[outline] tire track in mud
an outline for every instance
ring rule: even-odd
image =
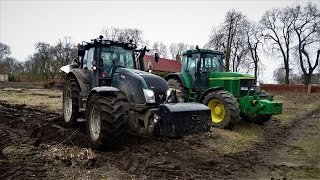
[[[82,172],[87,171],[96,172],[91,177],[95,177],[101,179],[100,175],[106,173],[104,169],[117,168],[119,176],[114,176],[115,178],[126,179],[226,179],[234,179],[256,177],[252,175],[257,172],[257,168],[270,168],[264,163],[264,158],[269,155],[268,151],[278,147],[281,141],[285,140],[290,135],[289,130],[296,127],[301,120],[296,120],[296,123],[286,126],[281,125],[278,120],[272,119],[268,123],[261,127],[264,133],[264,140],[249,150],[236,153],[232,155],[222,155],[201,141],[206,138],[216,138],[214,132],[210,132],[186,137],[178,139],[157,138],[145,136],[129,134],[126,144],[120,150],[106,151],[94,151],[96,158],[89,166],[75,166]],[[18,107],[11,106],[0,103],[0,179],[37,179],[48,178],[48,172],[51,178],[56,179],[66,178],[61,170],[65,169],[73,164],[68,161],[60,161],[57,166],[48,161],[40,154],[45,149],[42,145],[52,145],[61,144],[72,147],[87,148],[86,135],[84,129],[76,129],[65,127],[60,116],[54,114],[50,114],[18,106]],[[79,177],[79,174],[73,174],[73,178]],[[54,173],[51,169],[55,167]]]
[[[57,129],[51,126],[53,121],[57,121],[61,118],[57,115],[44,113],[34,110],[28,109],[24,109],[23,106],[13,106],[0,103],[0,175],[0,179],[47,179],[48,170],[51,168],[42,154],[43,150],[47,147],[40,145],[40,143],[48,143],[61,142],[65,136],[60,137]],[[57,173],[50,175],[50,178],[63,178],[62,174]]]

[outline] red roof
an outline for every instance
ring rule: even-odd
[[[159,58],[158,64],[157,62],[155,62],[154,56],[149,55],[145,55],[144,58],[145,69],[147,70],[149,69],[149,65],[153,66],[152,70],[156,71],[169,72],[180,72],[181,68],[181,62],[176,60],[172,60],[163,58]]]

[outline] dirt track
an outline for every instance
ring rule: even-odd
[[[300,137],[311,136],[319,137],[319,131],[317,135],[306,133],[320,122],[320,111],[313,112],[308,119],[298,119],[290,125],[280,125],[279,121],[273,119],[262,127],[265,139],[251,149],[230,155],[223,155],[215,151],[210,144],[205,143],[207,139],[219,140],[220,136],[213,131],[205,134],[191,136],[180,139],[163,139],[129,134],[126,145],[119,150],[107,151],[94,151],[90,153],[86,139],[85,128],[76,129],[65,127],[60,116],[18,106],[14,107],[1,103],[0,108],[0,179],[57,178],[86,178],[97,179],[101,178],[122,179],[187,179],[228,179],[265,178],[269,179],[273,177],[271,171],[280,170],[285,171],[288,166],[287,160],[294,164],[289,157],[285,157],[286,148],[291,147]],[[320,161],[313,161],[312,170],[316,171],[315,178],[319,178],[320,166]],[[311,168],[306,165],[310,162],[303,161],[303,167]]]

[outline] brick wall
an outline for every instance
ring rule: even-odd
[[[268,92],[296,92],[307,93],[308,86],[306,85],[293,85],[275,84],[261,84],[261,89],[262,89]],[[311,93],[320,93],[320,85],[312,85],[311,88]]]

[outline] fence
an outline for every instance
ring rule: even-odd
[[[262,84],[260,85],[261,89],[262,89],[268,92],[297,92],[306,93],[308,92],[308,85],[294,85],[276,84]],[[313,93],[320,93],[320,85],[311,85],[311,89],[309,89],[310,92]]]

